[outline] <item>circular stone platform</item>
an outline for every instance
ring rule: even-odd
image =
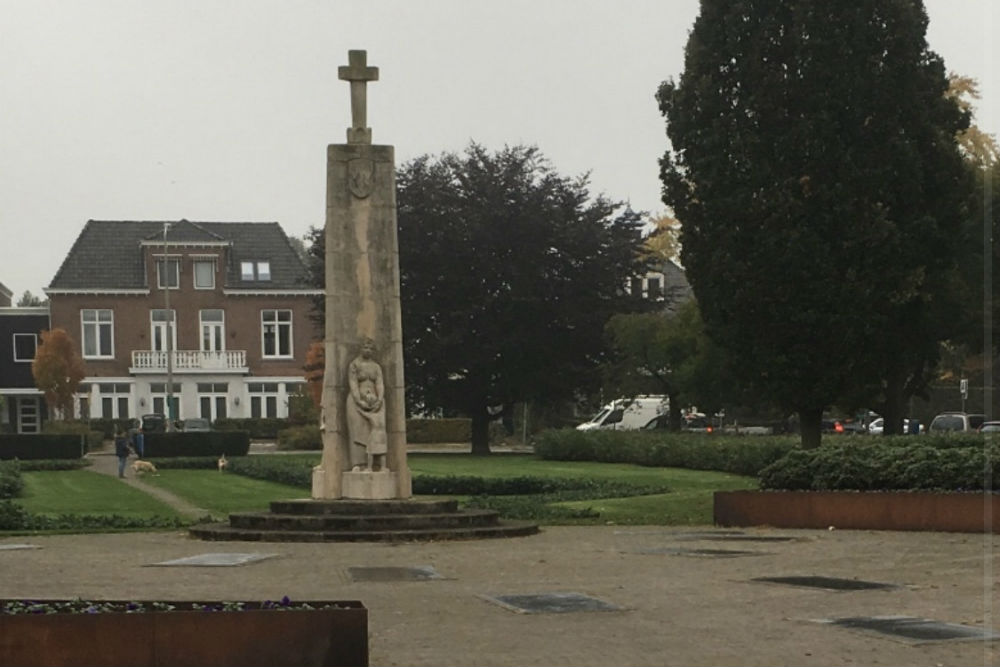
[[[230,513],[229,523],[203,524],[190,528],[190,535],[205,540],[288,542],[408,541],[495,538],[531,535],[538,532],[538,525],[527,522],[500,521],[498,512],[491,510],[459,510],[456,500],[380,500],[376,501],[299,499],[271,502],[269,512]]]

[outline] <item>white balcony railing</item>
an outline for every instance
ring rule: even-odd
[[[217,351],[175,350],[171,352],[172,358],[172,370],[178,372],[246,372],[246,352],[242,350],[232,351]],[[149,372],[162,373],[167,371],[167,355],[166,351],[136,350],[132,353],[132,365],[131,372]]]

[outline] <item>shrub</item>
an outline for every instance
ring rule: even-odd
[[[19,462],[15,460],[13,461],[0,461],[0,499],[10,499],[20,496],[23,491],[24,485],[23,479],[21,473]]]
[[[7,499],[5,500],[0,500],[0,530],[21,530],[26,529],[31,517],[23,507],[12,500]]]
[[[323,445],[320,430],[318,425],[303,425],[284,429],[279,431],[277,439],[277,449],[282,450],[322,450]]]
[[[281,418],[227,418],[213,421],[213,430],[218,431],[245,431],[251,439],[262,439],[273,440],[278,437],[278,432],[290,425],[289,420]]]

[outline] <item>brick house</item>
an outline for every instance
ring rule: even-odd
[[[129,418],[148,413],[168,413],[168,396],[173,396],[174,418],[286,417],[288,397],[303,388],[305,354],[311,342],[323,336],[309,316],[314,297],[322,292],[308,286],[306,267],[278,223],[221,222],[103,221],[89,220],[45,291],[50,301],[51,327],[63,327],[78,343],[87,371],[75,404],[76,417]]]
[[[675,262],[666,258],[661,265],[654,270],[649,271],[645,276],[633,278],[629,286],[629,291],[634,294],[642,294],[643,297],[661,302],[665,313],[674,314],[682,304],[693,297],[693,291],[687,280],[684,270]]]
[[[0,430],[18,433],[36,433],[40,431],[41,425],[47,414],[45,399],[41,392],[36,388],[31,367],[39,341],[39,334],[50,327],[48,307],[12,307],[12,292],[0,282],[0,399]]]

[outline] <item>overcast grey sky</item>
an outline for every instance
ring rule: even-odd
[[[653,96],[660,81],[682,72],[684,46],[698,9],[698,0],[157,0],[0,0],[0,280],[19,297],[27,289],[40,296],[87,219],[150,220],[277,221],[295,237],[324,222],[326,144],[343,143],[350,118],[348,83],[337,80],[337,67],[346,63],[348,49],[367,49],[369,64],[380,67],[380,81],[369,85],[368,119],[375,143],[395,145],[397,164],[421,154],[462,150],[472,139],[492,149],[516,143],[536,144],[561,174],[591,173],[592,192],[630,201],[635,210],[661,211],[657,160],[666,147],[665,129]],[[977,116],[980,126],[996,135],[1000,91],[989,41],[998,30],[996,0],[927,0],[930,46],[944,57],[948,69],[979,79],[982,95]]]

